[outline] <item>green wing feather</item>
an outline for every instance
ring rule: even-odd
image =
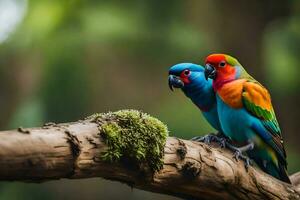
[[[280,161],[286,166],[286,153],[283,144],[280,128],[276,118],[274,110],[272,106],[270,96],[268,92],[261,84],[254,80],[250,80],[245,82],[243,90],[242,97],[243,103],[247,111],[256,117],[259,118],[266,130],[264,134],[268,134],[261,138],[272,138],[269,140],[264,141],[271,146],[276,152],[279,156]]]

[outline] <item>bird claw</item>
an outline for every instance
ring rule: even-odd
[[[253,164],[251,159],[243,154],[243,152],[253,149],[254,145],[252,144],[251,143],[245,146],[240,148],[236,147],[229,143],[227,139],[221,135],[209,134],[208,135],[202,136],[197,136],[192,138],[191,140],[193,141],[202,142],[209,145],[212,142],[217,142],[221,148],[226,148],[226,147],[230,150],[234,152],[233,158],[238,162],[239,160],[243,160],[245,163],[245,167],[247,172],[250,165],[251,167]]]
[[[227,141],[226,140],[225,138],[219,138],[220,140],[219,139],[219,144],[221,148],[225,148],[226,146]]]
[[[251,159],[247,157],[246,156],[245,166],[247,173],[250,165],[251,167],[253,164]]]
[[[245,166],[247,172],[250,165],[251,167],[253,163],[252,162],[247,156],[243,155],[242,151],[239,149],[237,149],[234,153],[234,154],[233,158],[238,162],[239,160],[243,160],[245,162]]]
[[[197,136],[190,139],[190,140],[198,142],[203,142],[207,144],[210,144],[212,139],[213,134],[212,136],[210,133],[209,135],[201,136]]]
[[[210,142],[217,142],[220,146],[221,148],[225,148],[226,146],[226,142],[227,142],[225,138],[218,136],[214,134],[207,134],[209,135],[201,136],[197,136],[192,138],[191,140],[193,141],[202,142],[209,145],[210,144],[212,143]]]
[[[240,156],[241,158],[242,153],[238,148],[234,153],[233,156],[233,157],[238,163]]]

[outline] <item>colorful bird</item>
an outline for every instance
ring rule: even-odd
[[[268,90],[246,72],[238,60],[228,55],[222,54],[212,54],[207,57],[205,63],[205,77],[213,79],[213,87],[216,94],[218,115],[223,133],[228,137],[234,141],[246,143],[246,145],[236,149],[235,156],[239,157],[243,156],[243,152],[247,152],[248,156],[255,161],[260,168],[267,173],[285,182],[290,183],[290,181],[286,170],[287,166],[286,155],[279,125],[277,121]]]
[[[217,110],[215,94],[213,90],[212,84],[212,80],[206,81],[204,73],[204,67],[191,63],[182,63],[172,66],[169,70],[169,86],[172,91],[174,86],[176,88],[181,88],[185,95],[192,100],[192,101],[202,112],[207,121],[211,124],[212,127],[221,132],[221,128],[218,117]],[[222,135],[218,133],[218,137],[212,134],[213,135],[208,135],[204,137],[196,137],[192,138],[192,140],[205,142],[210,143],[211,141],[215,141],[220,142],[221,146],[225,147],[225,142],[224,138],[220,137]]]

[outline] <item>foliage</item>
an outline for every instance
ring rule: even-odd
[[[161,169],[163,163],[162,162],[164,147],[168,133],[167,127],[159,120],[141,112],[134,110],[121,110],[121,111],[105,114],[101,114],[95,117],[94,121],[95,121],[101,124],[101,134],[105,142],[108,146],[108,150],[103,154],[102,158],[107,161],[114,162],[122,160],[131,161],[133,165],[140,166],[147,164],[151,171],[155,171]]]

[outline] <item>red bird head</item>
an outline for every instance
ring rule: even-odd
[[[211,54],[206,58],[205,63],[205,75],[206,79],[210,78],[214,80],[218,79],[219,81],[234,78],[236,73],[236,66],[241,66],[241,64],[234,57],[224,54]]]

